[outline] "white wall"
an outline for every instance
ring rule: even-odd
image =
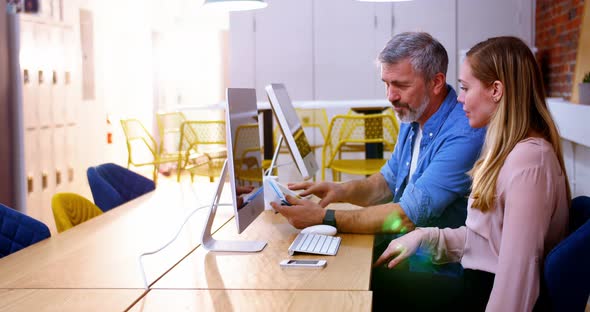
[[[270,82],[285,82],[294,100],[349,100],[382,98],[385,92],[379,77],[379,71],[374,61],[380,51],[393,34],[408,31],[425,31],[430,33],[444,45],[449,55],[447,82],[456,87],[460,51],[492,36],[505,35],[518,36],[531,45],[534,37],[534,4],[532,0],[424,0],[393,3],[377,3],[331,0],[268,0],[268,8],[251,12],[240,12],[232,14],[230,20],[230,87],[256,87],[258,99],[266,99],[263,87]]]
[[[559,129],[562,140],[564,159],[573,197],[583,195],[590,196],[590,139],[587,135],[588,123],[590,116],[590,105],[573,104],[560,99],[548,99],[548,104],[554,119]]]
[[[447,51],[449,59],[447,74],[447,82],[455,87],[457,83],[457,42],[458,38],[456,26],[457,14],[457,1],[453,0],[422,0],[415,1],[395,3],[393,9],[393,14],[394,18],[393,25],[394,34],[409,31],[424,31],[429,33],[435,38],[440,41]]]

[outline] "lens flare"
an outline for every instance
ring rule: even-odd
[[[402,228],[402,220],[398,213],[396,212],[392,212],[394,213],[389,214],[384,221],[382,228],[383,232],[400,232],[400,228],[405,230],[405,227]]]

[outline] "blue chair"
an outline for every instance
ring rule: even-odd
[[[590,197],[581,196],[573,199],[570,214],[570,226],[571,234],[556,246],[547,256],[545,260],[544,269],[545,295],[548,300],[553,311],[584,311],[587,303],[590,291]]]
[[[155,189],[155,185],[153,181],[130,170],[112,163],[107,163],[97,166],[88,168],[87,175],[93,198],[96,205],[104,212],[123,204],[131,200]]]
[[[0,204],[0,258],[8,255],[51,236],[50,232],[47,226],[41,222],[4,205]]]

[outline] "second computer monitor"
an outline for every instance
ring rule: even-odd
[[[317,163],[311,147],[306,137],[301,123],[284,85],[282,84],[271,84],[265,87],[271,106],[273,112],[283,135],[283,138],[294,160],[296,165],[304,179],[308,179],[314,176],[318,169]]]
[[[239,234],[264,210],[264,198],[262,184],[263,174],[259,124],[255,89],[227,88],[227,94],[228,108],[226,112],[227,131],[228,161],[230,184],[234,198],[235,215]]]

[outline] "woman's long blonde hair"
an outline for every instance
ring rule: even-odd
[[[482,153],[470,173],[473,177],[472,196],[474,200],[471,207],[484,211],[491,209],[494,205],[497,178],[506,158],[518,142],[528,137],[531,129],[543,136],[552,146],[566,179],[568,200],[571,196],[562,153],[560,135],[547,107],[541,72],[532,53],[525,43],[514,37],[495,37],[479,43],[469,50],[467,58],[474,76],[486,86],[492,85],[494,81],[501,81],[504,86],[503,95],[496,110],[489,123]]]

